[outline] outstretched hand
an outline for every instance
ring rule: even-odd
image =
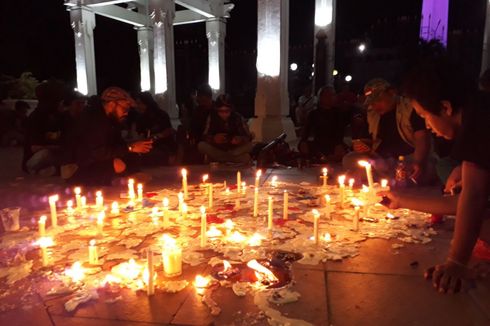
[[[457,293],[461,291],[466,288],[471,278],[469,271],[467,267],[461,264],[456,263],[449,261],[443,264],[437,265],[428,269],[427,270],[424,275],[427,280],[432,280],[433,285],[436,291],[443,293]]]
[[[386,206],[390,209],[396,209],[401,208],[400,203],[400,199],[399,195],[389,191],[382,191],[377,193],[377,196],[384,197],[388,198],[389,202]]]

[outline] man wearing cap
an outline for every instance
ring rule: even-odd
[[[70,136],[65,149],[67,162],[62,168],[62,177],[73,183],[94,184],[110,184],[113,177],[129,171],[123,158],[132,153],[144,154],[152,149],[152,140],[138,141],[128,145],[121,136],[121,124],[126,118],[130,107],[135,106],[135,102],[126,91],[117,87],[110,87],[103,92],[100,101],[94,101],[93,107],[89,107],[82,117]]]
[[[410,178],[418,183],[425,181],[429,178],[430,172],[428,166],[431,149],[431,140],[430,133],[426,130],[424,121],[417,115],[408,99],[398,95],[395,88],[389,84],[386,80],[378,78],[368,82],[364,89],[365,100],[364,104],[367,109],[367,116],[369,140],[353,140],[354,153],[345,156],[343,162],[347,169],[354,169],[359,159],[364,158],[373,159],[378,172],[385,174],[389,174],[399,156],[407,156],[411,162],[412,169]]]

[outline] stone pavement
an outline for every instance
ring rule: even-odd
[[[436,292],[422,276],[424,270],[434,264],[443,261],[447,252],[451,235],[451,223],[449,221],[436,229],[440,233],[427,245],[406,244],[402,249],[392,249],[392,241],[377,239],[367,240],[361,247],[360,256],[339,262],[329,262],[315,266],[293,264],[293,274],[296,281],[294,288],[302,294],[299,302],[274,308],[290,318],[302,319],[316,325],[490,325],[490,279],[478,281],[475,288],[466,293],[455,295],[443,295]],[[5,309],[0,314],[0,325],[213,325],[267,325],[266,319],[257,319],[258,309],[250,295],[239,298],[228,288],[220,287],[211,295],[223,311],[218,317],[211,316],[207,307],[202,304],[191,286],[176,294],[160,293],[148,298],[144,292],[123,291],[123,300],[112,303],[105,303],[107,293],[99,293],[102,298],[82,305],[72,313],[66,312],[63,306],[69,296],[63,295],[48,297],[44,295],[51,285],[47,282],[31,284],[24,280],[14,284],[18,291],[34,285],[38,294],[23,298],[24,305],[13,310],[7,309],[9,303],[18,303],[21,295],[9,296],[0,295],[0,303]],[[45,195],[55,191],[63,190],[64,185],[55,179],[26,179],[10,181],[16,174],[3,171],[0,175],[2,182],[0,186],[0,208],[15,205],[25,207],[23,224],[32,223],[29,219],[36,210],[45,205]],[[154,178],[146,187],[150,190],[178,184],[177,167],[149,170]],[[280,180],[316,182],[317,169],[299,171],[295,169],[273,170]],[[210,268],[206,263],[195,267],[184,265],[184,274],[179,278],[191,281],[197,273],[205,274]],[[213,180],[226,179],[231,183],[235,176],[234,169],[228,171],[209,171]],[[209,170],[207,166],[191,166],[190,181],[195,183],[201,174]],[[243,178],[249,185],[253,178],[253,170],[245,171]],[[265,175],[269,178],[272,171],[268,170]],[[0,264],[3,255],[0,251]]]

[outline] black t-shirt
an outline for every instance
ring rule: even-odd
[[[462,128],[457,137],[453,153],[454,157],[462,161],[472,162],[485,169],[490,171],[490,93],[482,92],[478,92],[464,110],[462,114]]]
[[[333,152],[335,146],[343,143],[343,140],[345,129],[349,122],[348,113],[344,112],[337,108],[326,109],[318,108],[309,113],[304,132],[303,139],[307,139],[309,136],[313,136],[313,140],[316,145],[321,147],[324,152],[329,153]]]
[[[382,141],[376,151],[376,152],[383,157],[391,157],[396,158],[399,156],[404,156],[413,153],[414,148],[405,142],[401,136],[398,130],[396,118],[396,109],[382,115],[379,122],[378,138]],[[410,118],[411,125],[414,132],[426,129],[425,128],[425,123],[423,119],[417,115],[415,111],[412,111]]]

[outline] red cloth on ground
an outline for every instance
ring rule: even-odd
[[[490,244],[482,240],[478,239],[473,249],[473,257],[477,259],[488,261],[490,262]]]

